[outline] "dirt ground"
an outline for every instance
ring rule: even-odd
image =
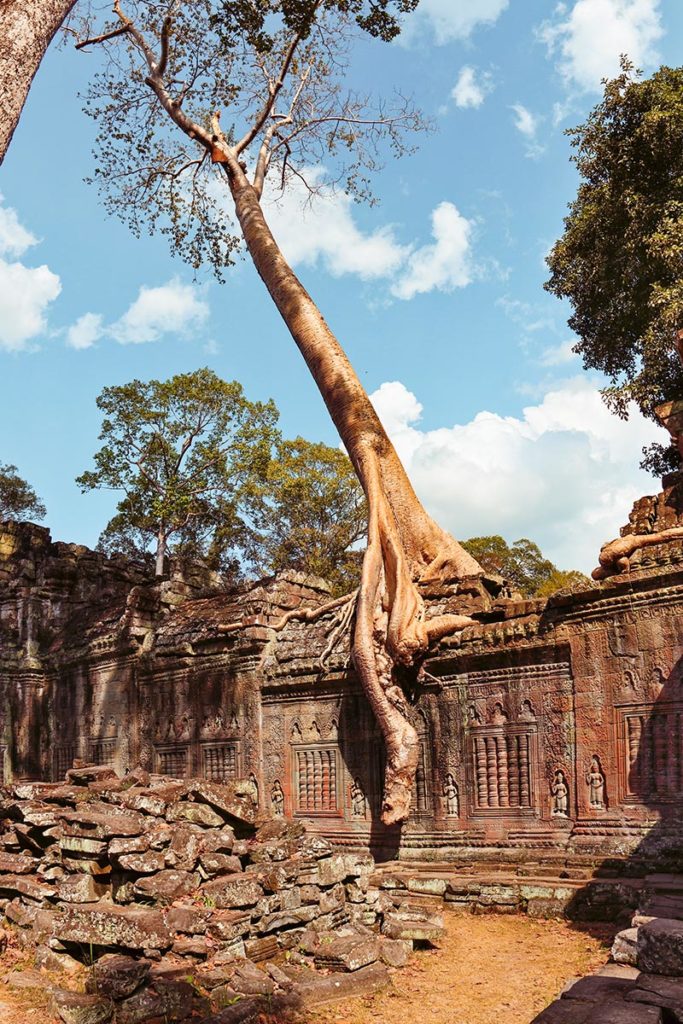
[[[441,948],[414,954],[409,965],[395,974],[393,988],[373,996],[327,1006],[305,1015],[306,1024],[366,1024],[375,1020],[384,1024],[507,1024],[526,1024],[557,995],[567,979],[595,970],[606,961],[615,929],[608,926],[590,926],[590,934],[562,921],[536,921],[523,916],[467,916],[446,914],[447,936]]]
[[[373,996],[329,1004],[298,1016],[296,1024],[366,1024],[373,1021],[391,1024],[528,1024],[536,1013],[553,999],[568,979],[594,970],[605,962],[614,931],[610,926],[591,925],[586,931],[561,921],[535,921],[523,916],[465,916],[446,913],[447,934],[441,948],[414,953],[408,966],[393,974],[394,986]],[[0,1024],[52,1024],[54,1019],[47,1009],[47,995],[33,989],[13,990],[0,981]],[[9,951],[0,961],[3,974],[19,965],[27,968],[27,979],[34,974]],[[277,1024],[272,1018],[264,1018],[264,1024]]]

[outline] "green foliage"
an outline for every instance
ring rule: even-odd
[[[471,538],[461,544],[480,563],[485,570],[501,576],[525,597],[546,597],[560,589],[581,590],[591,586],[590,580],[577,570],[562,571],[549,560],[545,558],[537,545],[527,539],[516,540],[510,547],[500,535]]]
[[[181,559],[198,560],[236,579],[248,572],[269,573],[288,568],[324,577],[341,593],[356,586],[362,555],[355,547],[366,531],[366,503],[348,457],[337,449],[303,440],[283,441],[277,428],[278,413],[274,403],[251,403],[245,398],[240,383],[222,381],[211,370],[203,369],[161,381],[135,382],[104,389],[96,401],[104,416],[99,437],[104,443],[94,456],[95,468],[82,474],[77,481],[83,491],[104,487],[123,492],[115,514],[100,536],[100,549],[151,562],[154,550],[160,572],[165,554]]]
[[[367,510],[364,496],[348,456],[338,449],[299,438],[280,444],[269,469],[266,487],[266,509],[262,521],[266,527],[259,536],[259,561],[265,570],[274,571],[290,568],[320,576],[331,584],[335,593],[345,593],[355,588],[359,581],[362,555],[357,546],[367,531]]]
[[[651,418],[658,403],[681,396],[683,389],[683,370],[675,349],[676,332],[683,327],[683,69],[663,67],[649,79],[640,80],[628,60],[622,59],[622,74],[605,84],[604,96],[583,124],[569,131],[581,180],[576,198],[570,205],[564,232],[547,259],[552,274],[545,287],[557,296],[569,298],[574,311],[568,322],[580,338],[574,350],[582,355],[586,367],[603,371],[612,383],[602,393],[610,408],[624,418],[631,399]]]
[[[18,475],[17,467],[12,464],[0,464],[0,520],[30,521],[41,520],[46,516],[46,510],[33,488],[23,479]]]
[[[238,554],[249,532],[249,521],[260,501],[274,444],[279,437],[276,427],[278,413],[273,403],[251,403],[245,398],[240,383],[223,381],[207,368],[160,381],[154,380],[104,388],[96,403],[105,416],[99,437],[104,443],[94,457],[95,469],[84,472],[76,481],[83,491],[104,487],[125,492],[100,540],[106,549],[117,547],[131,554],[155,546],[157,558],[161,560],[171,547],[177,555],[209,555],[217,568],[238,570]]]

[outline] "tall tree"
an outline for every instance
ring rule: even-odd
[[[46,512],[45,506],[38,497],[34,489],[22,478],[18,474],[16,466],[9,464],[0,464],[0,521],[7,520],[23,521],[44,519]]]
[[[76,0],[0,0],[0,165],[3,160],[18,122],[34,77],[52,39],[75,5]]]
[[[259,557],[264,568],[273,571],[290,568],[321,576],[331,584],[335,595],[344,594],[358,586],[363,555],[357,546],[367,535],[367,506],[349,457],[338,449],[298,438],[280,444],[270,465],[265,490],[264,526],[259,537]]]
[[[580,179],[577,197],[570,205],[563,236],[554,246],[547,260],[552,274],[545,287],[557,296],[569,298],[573,311],[568,323],[580,338],[574,349],[583,356],[585,366],[603,371],[612,383],[602,392],[611,410],[626,418],[630,401],[634,401],[645,415],[653,419],[656,406],[683,394],[683,369],[677,348],[677,334],[683,326],[683,68],[663,67],[648,79],[640,80],[629,62],[623,58],[621,75],[605,83],[604,96],[581,126],[568,130]],[[666,458],[661,450],[646,452],[645,467],[658,472],[679,464],[675,449],[669,448]]]
[[[152,542],[154,546],[156,575],[162,575],[170,545],[193,545],[201,538],[206,545],[218,531],[222,550],[240,546],[268,469],[272,447],[278,436],[275,427],[277,411],[272,403],[250,403],[244,396],[240,384],[221,380],[208,368],[162,380],[152,380],[105,388],[96,400],[104,416],[100,437],[104,444],[94,455],[95,469],[84,472],[77,480],[82,490],[105,488],[125,492],[102,538],[107,547],[121,541],[144,549]]]
[[[586,589],[591,586],[591,581],[577,570],[560,570],[549,559],[545,558],[537,544],[525,538],[516,541],[510,546],[499,534],[472,538],[463,542],[463,547],[488,571],[501,576],[525,597],[545,597],[561,589]]]
[[[405,132],[422,126],[419,116],[399,93],[394,108],[349,91],[345,84],[351,36],[358,29],[386,41],[399,31],[397,16],[416,7],[414,0],[115,0],[115,21],[84,26],[81,48],[98,42],[108,49],[111,60],[92,88],[87,107],[99,126],[95,177],[104,190],[108,207],[140,231],[145,220],[165,232],[176,250],[195,267],[208,259],[219,276],[242,241],[312,374],[348,453],[368,500],[368,541],[357,598],[352,653],[356,670],[384,737],[387,755],[382,817],[387,824],[406,819],[419,755],[419,738],[407,718],[401,674],[419,664],[433,641],[472,622],[464,616],[450,615],[427,619],[418,585],[422,581],[482,576],[478,563],[424,511],[391,443],[350,362],[314,302],[284,258],[268,225],[261,202],[268,175],[280,189],[295,179],[316,188],[306,170],[319,162],[335,168],[335,180],[359,198],[368,194],[367,173],[379,167],[385,143],[397,154],[406,151]],[[237,220],[239,235],[229,214],[229,204]]]

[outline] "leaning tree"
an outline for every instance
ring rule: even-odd
[[[2,163],[20,116],[34,77],[49,45],[56,33],[75,5],[75,0],[0,0],[0,163]]]
[[[385,147],[397,154],[407,151],[406,133],[423,125],[411,102],[397,93],[391,105],[347,89],[344,83],[352,38],[357,31],[387,41],[399,33],[399,18],[416,7],[416,0],[115,0],[113,21],[84,23],[78,47],[104,46],[108,55],[87,96],[86,109],[98,124],[95,173],[108,209],[123,218],[136,233],[150,225],[166,234],[173,249],[196,268],[208,261],[219,276],[244,245],[314,378],[363,486],[369,509],[368,539],[355,606],[352,646],[353,663],[384,737],[387,754],[382,816],[387,825],[407,818],[419,751],[419,738],[407,718],[406,696],[399,681],[424,658],[430,643],[469,624],[473,620],[454,614],[428,618],[418,585],[423,581],[482,576],[480,565],[424,510],[371,403],[345,353],[318,308],[284,258],[270,230],[263,208],[264,189],[283,190],[295,180],[315,191],[320,179],[310,171],[324,163],[337,184],[361,199],[368,194],[368,172],[378,168]]]

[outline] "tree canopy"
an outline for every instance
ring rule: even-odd
[[[653,417],[657,404],[679,397],[683,390],[683,369],[676,349],[677,333],[683,325],[683,68],[663,67],[648,79],[641,79],[625,58],[620,76],[605,83],[603,100],[592,110],[584,124],[568,131],[575,152],[573,157],[581,178],[576,198],[570,205],[564,232],[547,259],[552,274],[545,287],[559,297],[569,298],[573,311],[568,323],[580,338],[574,350],[582,355],[586,367],[603,371],[612,383],[602,392],[610,408],[625,418],[630,400],[635,402],[646,416]]]
[[[40,500],[31,485],[18,475],[17,467],[12,464],[0,464],[0,521],[8,520],[25,521],[40,520],[44,518],[46,514],[45,506]]]
[[[545,558],[537,544],[525,538],[520,539],[510,545],[499,535],[469,538],[462,546],[471,553],[485,569],[506,579],[525,597],[545,597],[561,589],[577,590],[587,588],[592,585],[588,577],[576,570],[559,570],[549,559]]]
[[[104,539],[108,544],[119,539],[144,548],[154,539],[157,574],[163,573],[165,558],[171,541],[190,551],[219,543],[223,558],[242,543],[253,503],[257,500],[267,472],[276,433],[277,411],[273,403],[252,403],[245,398],[240,383],[223,381],[212,371],[206,368],[165,380],[136,381],[103,389],[96,402],[104,417],[99,437],[104,443],[94,456],[95,469],[84,472],[76,481],[83,491],[102,487],[124,492],[115,516],[106,529]]]
[[[359,583],[362,555],[357,546],[367,535],[367,508],[364,496],[348,456],[338,449],[298,438],[280,444],[269,468],[265,488],[265,505],[262,516],[265,526],[258,536],[258,556],[263,567],[273,572],[288,567],[320,576],[331,584],[336,595],[352,591]]]

